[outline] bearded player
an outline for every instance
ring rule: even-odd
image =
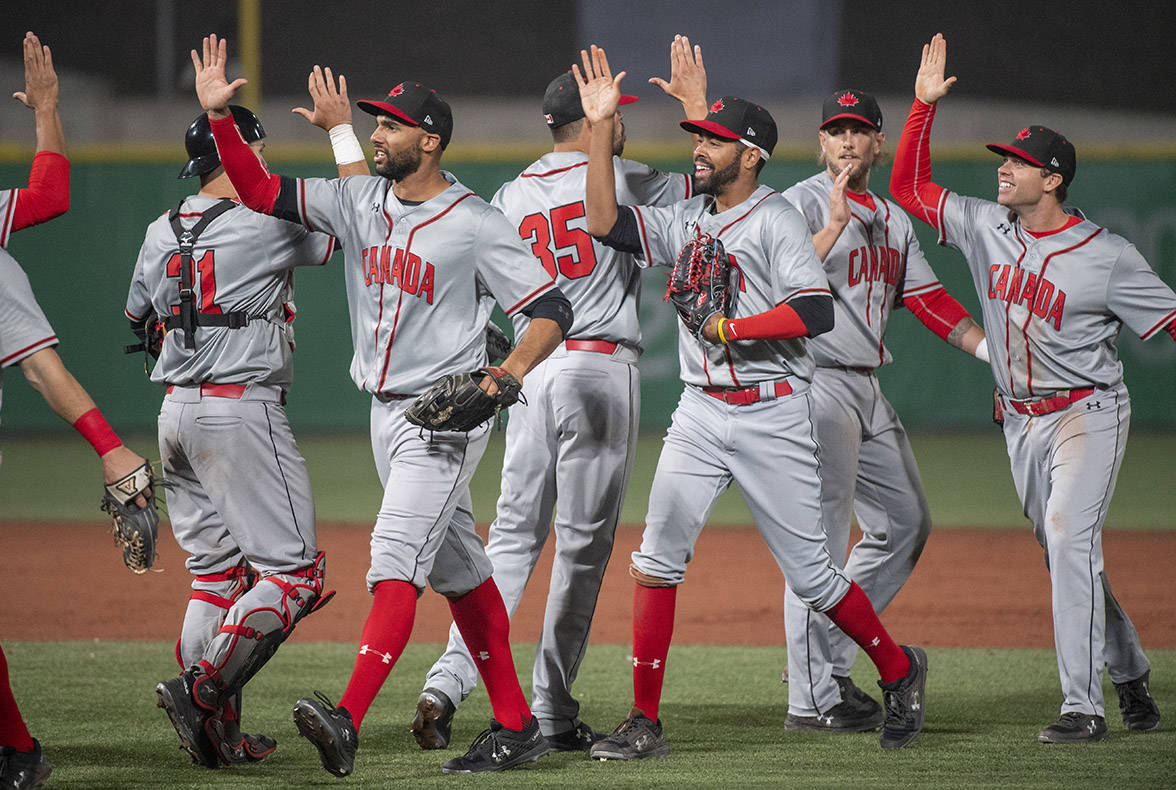
[[[513,410],[507,429],[501,493],[486,549],[509,612],[514,612],[553,525],[555,533],[555,553],[544,621],[533,669],[532,708],[553,751],[588,750],[597,736],[579,717],[579,704],[570,691],[587,647],[589,631],[633,463],[639,416],[641,331],[636,318],[642,278],[631,254],[611,249],[590,238],[584,227],[584,191],[591,134],[573,74],[564,72],[547,85],[542,108],[554,148],[498,190],[491,204],[501,210],[571,301],[576,320],[562,346],[530,373],[524,391],[527,408]],[[470,693],[478,677],[471,657],[454,626],[447,650],[429,671],[411,730],[422,748],[446,748],[455,707]],[[623,124],[618,119],[611,147],[616,174],[617,200],[624,204],[668,205],[691,195],[689,177],[664,173],[621,157],[625,141]],[[671,81],[650,80],[683,102],[687,114],[705,112],[705,78],[700,49],[679,35],[671,45]],[[525,316],[515,316],[515,335],[522,336],[528,323]]]
[[[6,250],[11,233],[47,221],[65,213],[69,207],[69,162],[65,155],[65,141],[58,109],[59,85],[50,50],[30,31],[23,39],[25,89],[12,95],[35,113],[36,149],[27,187],[0,191],[0,379],[4,368],[18,364],[30,385],[39,392],[51,409],[75,428],[91,445],[102,461],[104,480],[108,483],[124,478],[145,463],[144,459],[125,447],[97,409],[92,399],[65,367],[54,349],[59,341],[34,296],[25,272]],[[6,657],[0,648],[0,787],[21,789],[39,787],[52,771],[37,740],[31,737],[18,708],[10,686]]]
[[[939,33],[924,48],[914,87],[916,96],[898,145],[890,187],[901,206],[939,231],[939,243],[961,250],[973,277],[988,332],[991,361],[1015,487],[1045,556],[1051,579],[1054,636],[1064,701],[1059,719],[1037,733],[1041,743],[1084,743],[1107,738],[1101,677],[1105,665],[1117,690],[1124,726],[1129,730],[1153,730],[1161,717],[1149,689],[1150,665],[1132,623],[1113,595],[1103,567],[1102,528],[1124,452],[1130,417],[1130,402],[1114,342],[1124,323],[1145,340],[1166,331],[1176,340],[1176,293],[1157,276],[1132,244],[1063,205],[1076,171],[1076,149],[1063,135],[1040,125],[1025,126],[1009,144],[987,145],[998,156],[996,201],[961,196],[931,181],[929,140],[937,105],[957,79],[945,78],[946,42]]]
[[[243,140],[228,110],[228,101],[244,80],[225,79],[226,44],[212,35],[204,40],[203,56],[193,51],[198,97],[208,113],[222,163],[242,201],[251,208],[331,233],[343,243],[354,349],[351,374],[358,388],[372,395],[372,447],[385,496],[373,530],[371,567],[366,580],[374,598],[348,686],[336,707],[323,698],[299,700],[293,713],[300,732],[317,746],[324,769],[339,777],[352,773],[361,723],[408,640],[419,595],[427,584],[447,597],[455,620],[477,663],[494,710],[494,721],[465,754],[444,764],[445,772],[501,771],[539,758],[549,750],[519,685],[508,641],[509,621],[482,543],[475,531],[468,484],[488,441],[489,422],[467,432],[438,431],[427,434],[404,419],[407,406],[443,375],[476,369],[486,362],[485,329],[495,299],[509,315],[522,311],[531,318],[528,330],[501,366],[519,381],[561,342],[572,321],[571,306],[504,217],[440,168],[442,153],[452,137],[453,119],[448,104],[434,91],[418,82],[400,82],[383,101],[359,101],[360,108],[377,117],[372,139],[377,175],[330,179],[295,179],[270,175]]]
[[[904,305],[930,330],[948,343],[988,361],[984,332],[940,284],[923,255],[908,217],[888,200],[869,190],[870,172],[883,154],[882,114],[873,95],[850,89],[836,91],[824,101],[818,139],[823,170],[782,193],[803,213],[832,290],[835,317],[834,328],[807,343],[816,365],[809,393],[820,452],[823,516],[830,555],[838,564],[845,558],[852,514],[863,532],[844,565],[846,573],[860,585],[878,613],[885,609],[911,573],[927,539],[932,523],[919,471],[903,425],[880,389],[875,370],[893,359],[884,337],[893,308]],[[878,728],[885,718],[881,706],[853,683],[850,674],[858,647],[826,617],[806,606],[789,586],[785,614],[788,649],[789,709],[785,727],[849,733]]]
[[[636,581],[633,615],[634,707],[614,732],[591,748],[596,759],[638,759],[669,754],[658,712],[679,584],[712,505],[733,480],[738,482],[768,548],[802,600],[831,619],[861,644],[878,668],[889,711],[880,743],[885,748],[902,748],[916,738],[923,725],[926,655],[920,647],[901,648],[887,634],[862,590],[831,562],[825,543],[820,504],[819,471],[808,394],[814,364],[803,339],[832,329],[833,307],[826,278],[801,215],[782,195],[758,183],[758,174],[775,148],[776,124],[763,107],[731,95],[715,101],[704,119],[683,121],[681,126],[696,135],[694,189],[700,195],[669,207],[618,207],[607,145],[612,136],[623,73],[612,77],[603,49],[582,53],[583,77],[575,66],[586,117],[593,124],[586,197],[588,231],[610,246],[636,254],[647,265],[669,265],[688,241],[703,234],[720,239],[737,275],[730,286],[737,294],[729,315],[712,314],[696,335],[682,324],[679,328],[679,354],[685,388],[671,422],[655,473],[641,548],[632,554],[630,573]]]

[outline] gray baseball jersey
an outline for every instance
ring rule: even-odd
[[[297,179],[301,219],[308,228],[329,232],[342,242],[347,261],[345,278],[350,308],[354,351],[350,374],[359,388],[372,393],[418,394],[444,374],[476,368],[485,363],[485,330],[495,298],[510,317],[556,284],[521,243],[518,233],[501,214],[443,170],[451,186],[441,194],[419,205],[402,204],[392,189],[392,182],[384,178],[359,176],[340,179]]]
[[[851,220],[822,262],[832,290],[836,318],[833,329],[809,341],[817,366],[810,392],[821,466],[822,508],[830,555],[839,566],[847,555],[851,517],[856,513],[863,535],[850,554],[844,569],[863,589],[879,613],[891,601],[908,578],[928,536],[931,522],[921,479],[905,429],[880,389],[874,369],[892,360],[884,338],[891,312],[903,297],[928,293],[942,287],[922,254],[908,216],[889,201],[871,192],[874,209],[850,199]],[[789,589],[784,600],[788,651],[789,713],[806,718],[826,713],[843,700],[834,676],[849,676],[858,646],[823,615],[811,610]],[[815,234],[827,224],[833,178],[823,171],[783,191],[805,216],[810,232]]]
[[[1045,548],[1052,582],[1055,642],[1064,700],[1061,711],[1104,716],[1101,676],[1104,665],[1115,683],[1136,679],[1149,669],[1134,626],[1112,594],[1103,567],[1101,532],[1125,448],[1131,408],[1114,342],[1123,323],[1145,339],[1156,334],[1176,316],[1176,294],[1161,281],[1130,242],[1081,217],[1059,231],[1036,238],[1008,210],[991,201],[960,196],[945,190],[940,197],[941,242],[965,253],[983,311],[995,380],[1003,397],[1004,429],[1015,486],[1040,544]]]
[[[679,339],[682,378],[687,384],[672,418],[654,476],[641,548],[632,554],[632,565],[641,573],[674,584],[682,583],[694,544],[716,499],[734,480],[739,484],[760,532],[783,573],[806,604],[824,611],[847,593],[850,580],[831,562],[825,543],[819,488],[812,483],[820,478],[808,390],[814,366],[803,339],[738,341],[728,346],[703,343],[682,328]],[[682,245],[699,230],[721,239],[738,275],[732,286],[736,293],[731,315],[745,316],[767,311],[795,296],[828,293],[828,286],[804,219],[789,201],[769,187],[759,186],[742,204],[712,215],[713,197],[701,196],[664,208],[635,207],[644,262],[666,266],[675,260]],[[760,401],[746,405],[728,403],[705,391],[704,387],[758,387]]]
[[[709,213],[714,199],[701,195],[664,208],[644,206],[633,207],[638,225],[644,265],[673,265],[682,246],[699,231],[719,238],[731,260],[733,301],[730,318],[762,313],[800,295],[829,294],[829,287],[803,217],[785,197],[762,184],[742,204],[717,214]],[[761,341],[737,341],[728,345],[701,343],[683,325],[679,325],[679,352],[682,381],[695,386],[739,386],[793,376],[804,381],[810,381],[815,364],[803,338]]]
[[[512,409],[507,429],[501,495],[485,549],[509,614],[515,611],[550,530],[554,510],[557,536],[552,585],[534,665],[532,708],[546,735],[567,731],[578,722],[579,705],[570,691],[588,643],[588,634],[632,466],[638,424],[640,381],[636,362],[642,341],[637,316],[641,276],[632,256],[595,242],[585,230],[584,205],[587,154],[580,152],[548,153],[498,190],[491,204],[500,209],[573,305],[575,318],[566,343],[532,370],[523,382],[526,407]],[[613,158],[618,203],[668,204],[689,196],[689,177],[665,174],[639,163]],[[438,689],[456,702],[467,697],[477,681],[476,668],[455,625],[446,651],[430,671],[424,687]],[[520,313],[514,316],[516,338],[524,332],[530,319]]]
[[[18,188],[0,190],[0,248],[6,248],[11,233],[17,200]]]
[[[58,345],[58,339],[33,294],[27,275],[16,261],[6,250],[0,249],[0,401],[2,401],[2,381],[4,368],[16,364],[37,351]]]
[[[154,382],[183,385],[203,383],[262,384],[289,390],[292,378],[293,268],[326,263],[334,248],[334,239],[324,233],[313,234],[297,224],[262,215],[238,205],[214,221],[200,235],[192,254],[193,279],[201,312],[225,313],[244,310],[252,320],[242,328],[203,326],[196,329],[196,349],[186,349],[184,331],[168,332],[151,376]],[[136,264],[124,313],[133,321],[141,321],[151,314],[166,316],[178,313],[180,264],[176,237],[165,213],[149,225]],[[218,199],[196,194],[182,201],[179,218],[186,228],[193,226],[201,213],[216,204]]]

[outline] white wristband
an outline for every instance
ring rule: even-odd
[[[987,341],[986,338],[980,341],[972,353],[978,359],[986,363],[990,363],[990,357],[987,345]]]
[[[363,151],[351,124],[338,124],[330,129],[328,133],[334,153],[336,163],[341,165],[365,160]]]

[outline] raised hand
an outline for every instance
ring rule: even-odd
[[[53,67],[52,56],[49,47],[41,44],[34,32],[28,31],[23,41],[23,54],[25,69],[25,90],[14,92],[13,97],[31,109],[35,110],[56,109],[59,90],[58,78]]]
[[[340,73],[337,86],[330,67],[324,69],[315,64],[308,78],[308,89],[313,102],[312,111],[302,107],[293,108],[292,112],[299,114],[312,124],[326,131],[339,124],[352,124],[352,112],[347,90],[346,78]]]
[[[626,72],[622,71],[614,77],[611,73],[604,50],[592,44],[589,52],[582,50],[581,54],[584,70],[573,64],[572,71],[579,85],[581,101],[586,117],[591,124],[615,117],[621,94],[619,85]]]
[[[846,195],[846,190],[854,169],[854,164],[849,164],[842,169],[835,179],[829,194],[829,224],[844,228],[849,222],[851,218],[851,213]]]
[[[915,94],[918,99],[927,104],[933,104],[946,95],[958,78],[954,76],[944,79],[946,59],[946,42],[942,34],[937,33],[928,44],[923,46],[921,63],[915,81]]]
[[[203,39],[203,55],[198,54],[196,50],[191,50],[191,56],[195,69],[195,86],[199,101],[212,118],[223,118],[229,116],[228,105],[238,89],[247,83],[247,79],[239,78],[230,83],[226,80],[227,41],[212,34]]]
[[[649,78],[649,83],[658,86],[668,95],[680,101],[689,113],[692,108],[701,105],[704,109],[706,105],[706,74],[700,46],[691,44],[688,37],[676,34],[670,46],[670,77],[669,81],[656,77]]]

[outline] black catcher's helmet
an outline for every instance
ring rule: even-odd
[[[189,159],[178,177],[185,178],[209,173],[221,165],[208,118],[206,113],[201,113],[189,126],[185,135],[185,146]],[[239,105],[230,105],[229,109],[245,141],[249,143],[265,138],[265,132],[260,120],[249,110]]]

